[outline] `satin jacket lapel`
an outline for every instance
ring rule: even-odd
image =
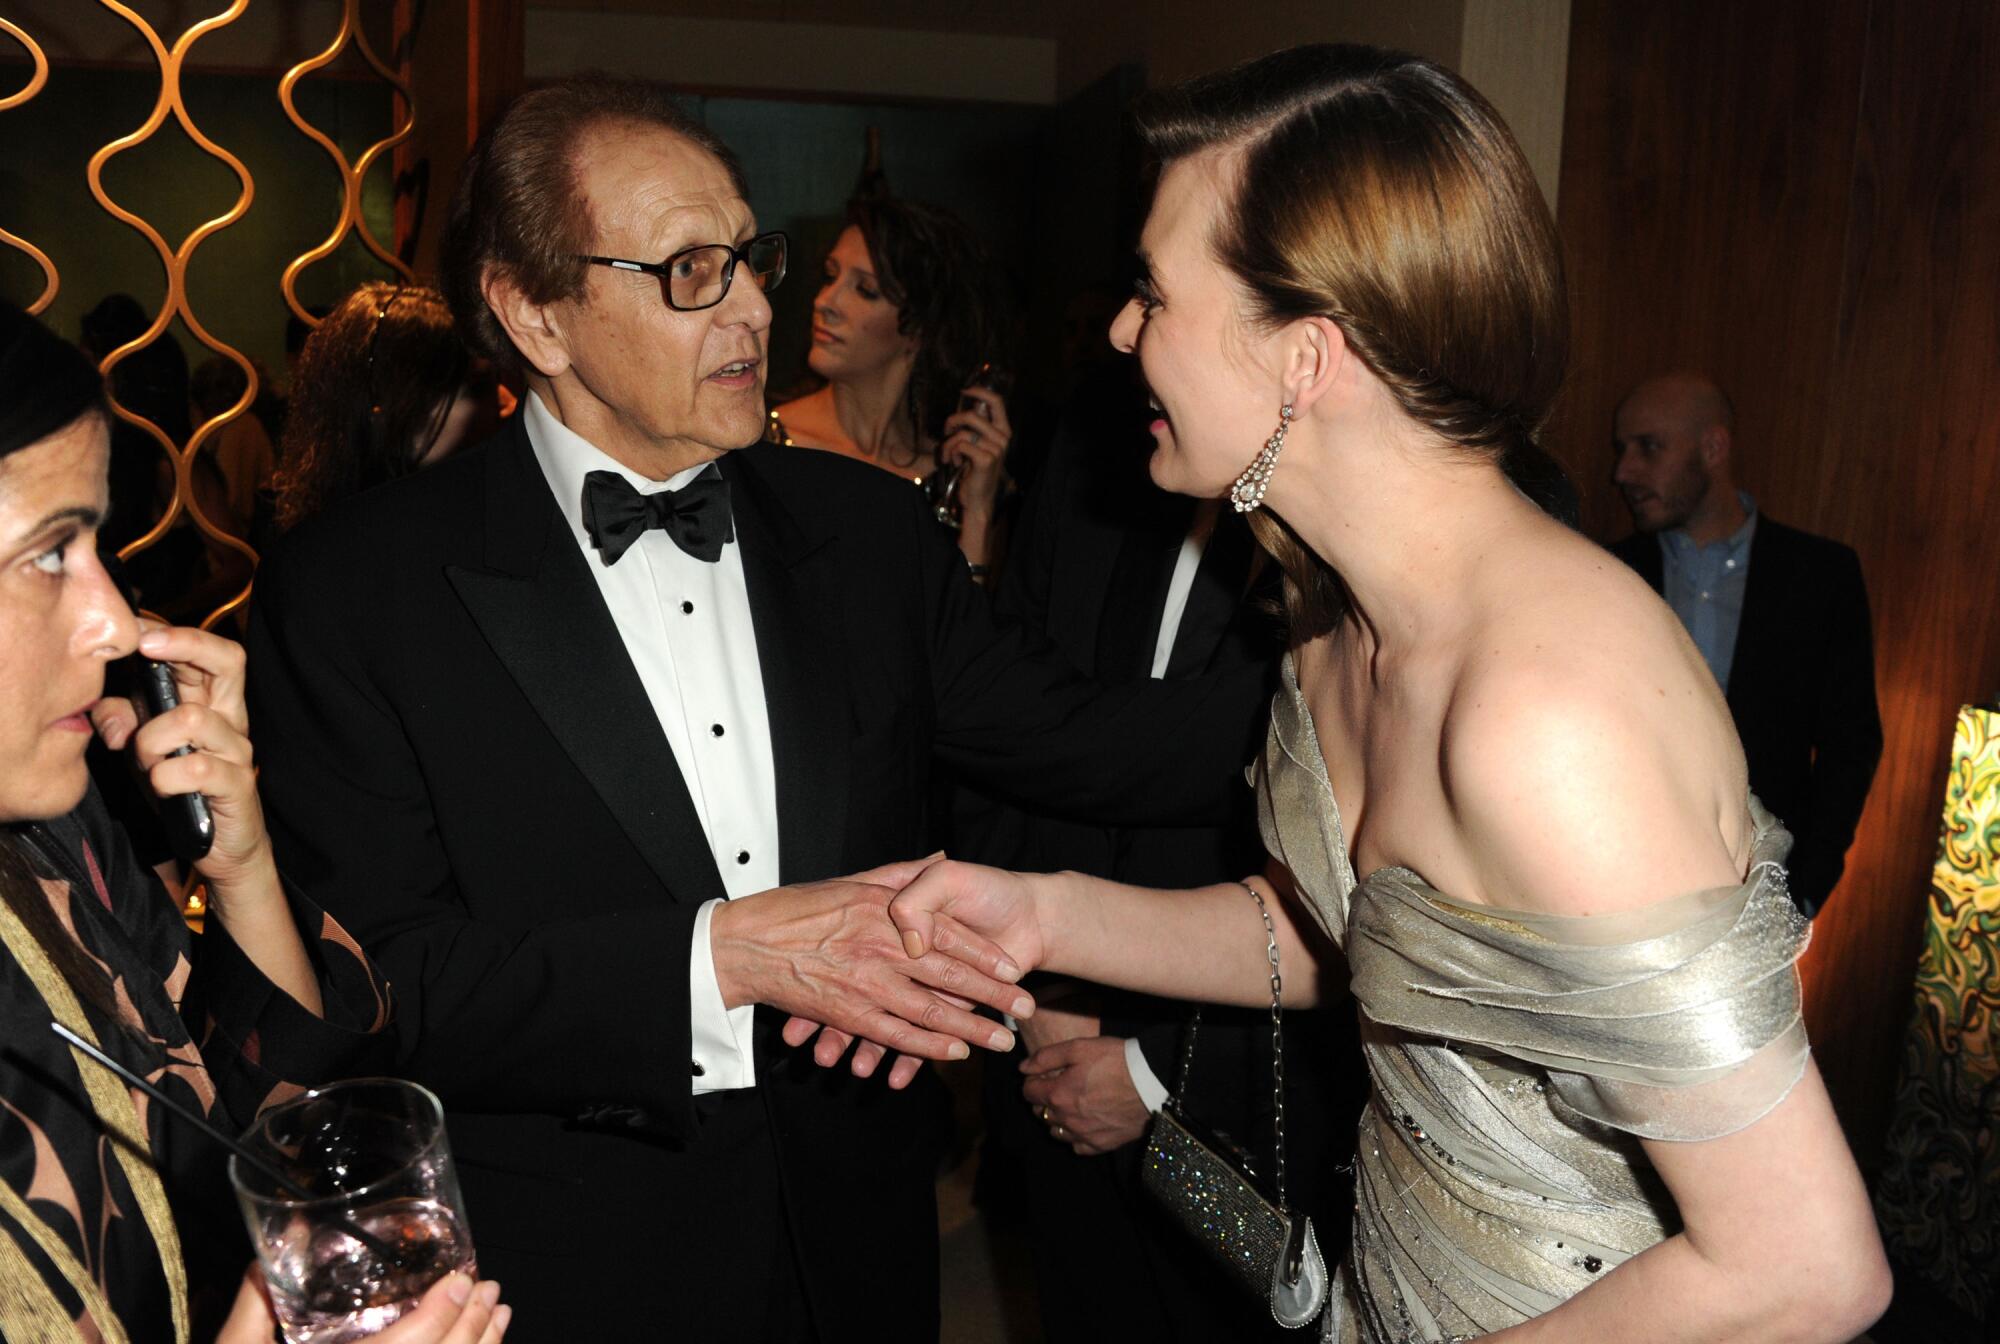
[[[1118,551],[1102,610],[1096,672],[1107,681],[1122,682],[1149,677],[1167,596],[1184,533],[1175,536],[1170,529],[1144,528],[1131,531]]]
[[[746,451],[724,455],[719,468],[732,489],[732,508],[745,570],[772,743],[780,846],[780,878],[785,883],[817,880],[842,873],[849,784],[848,767],[851,725],[839,628],[844,597],[822,535],[808,534]]]
[[[1085,505],[1087,518],[1111,540],[1092,591],[1092,614],[1097,632],[1092,673],[1114,682],[1148,677],[1171,577],[1194,510],[1193,501],[1158,490],[1146,475],[1143,456],[1109,464]]]
[[[1219,515],[1190,589],[1166,669],[1169,679],[1197,676],[1210,667],[1242,606],[1248,585],[1253,542],[1246,523],[1231,511]]]
[[[599,590],[553,499],[517,416],[510,434],[492,446],[482,544],[465,546],[461,563],[447,565],[447,578],[515,682],[671,894],[678,900],[696,903],[727,895],[674,754]]]

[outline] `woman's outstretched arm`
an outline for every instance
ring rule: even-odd
[[[994,976],[1040,969],[1138,992],[1253,1008],[1270,1003],[1268,937],[1249,887],[1261,894],[1277,938],[1286,1005],[1308,1007],[1321,1001],[1321,963],[1336,961],[1316,929],[1303,928],[1292,903],[1265,877],[1182,891],[1140,888],[1074,873],[1023,874],[946,860],[930,866],[896,897],[889,908],[913,956],[937,947]]]

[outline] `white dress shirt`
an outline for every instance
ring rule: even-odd
[[[1150,674],[1155,680],[1164,677],[1199,566],[1220,515],[1221,500],[1205,500],[1198,503],[1192,524],[1180,547],[1167,592],[1161,624],[1157,636]],[[1128,1038],[1123,1046],[1126,1064],[1139,1097],[1150,1112],[1160,1110],[1170,1095],[1146,1059],[1137,1038]]]
[[[662,530],[650,529],[613,565],[605,565],[583,526],[582,501],[585,477],[591,471],[615,471],[643,495],[684,487],[709,466],[705,463],[659,482],[628,470],[559,422],[531,391],[521,411],[530,445],[600,590],[679,767],[729,899],[779,886],[779,858],[775,780],[770,729],[740,546],[731,541],[714,564],[691,557]],[[709,929],[716,901],[709,901],[697,913],[689,961],[693,1089],[696,1094],[756,1085],[751,1033],[755,1005],[725,1009],[715,972]],[[592,688],[579,684],[575,693],[588,697]]]

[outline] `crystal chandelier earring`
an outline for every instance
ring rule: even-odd
[[[1288,403],[1282,406],[1279,425],[1250,464],[1236,480],[1229,493],[1235,512],[1248,513],[1260,507],[1293,416],[1293,406]]]

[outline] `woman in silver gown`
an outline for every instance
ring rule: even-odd
[[[1519,148],[1487,102],[1443,68],[1358,46],[1281,52],[1159,96],[1140,118],[1163,172],[1141,243],[1146,276],[1111,334],[1138,357],[1161,409],[1151,473],[1163,487],[1210,497],[1233,490],[1286,575],[1292,648],[1255,775],[1270,876],[1192,892],[1137,891],[1071,874],[1018,875],[945,862],[927,869],[891,906],[914,953],[936,945],[1002,974],[1041,968],[1143,991],[1250,1005],[1269,999],[1264,930],[1246,884],[1272,907],[1289,1001],[1307,1005],[1349,988],[1359,1009],[1374,1093],[1361,1121],[1353,1247],[1321,1327],[1335,1340],[1848,1340],[1887,1305],[1888,1274],[1862,1185],[1806,1045],[1796,964],[1808,933],[1783,892],[1787,834],[1748,794],[1744,763],[1723,698],[1671,611],[1621,566],[1515,488],[1564,369],[1567,306],[1553,224]]]

